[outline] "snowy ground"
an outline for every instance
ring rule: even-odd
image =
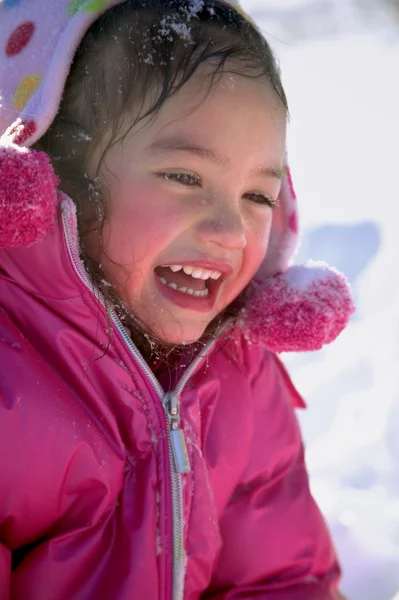
[[[284,357],[298,388],[308,401],[309,410],[300,416],[304,434],[313,491],[329,522],[344,568],[343,590],[350,600],[392,600],[399,591],[399,272],[399,233],[396,222],[398,194],[396,181],[399,131],[399,24],[381,10],[381,2],[370,3],[369,11],[358,9],[355,0],[242,0],[242,6],[261,24],[279,57],[291,110],[289,145],[290,162],[301,206],[303,237],[297,261],[313,258],[325,260],[346,273],[354,288],[358,311],[345,333],[330,347],[318,353]]]

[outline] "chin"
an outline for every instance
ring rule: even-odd
[[[186,326],[176,321],[164,324],[159,324],[153,327],[152,331],[158,339],[167,344],[176,345],[180,344],[187,345],[197,342],[201,338],[205,331],[208,323],[195,326]]]

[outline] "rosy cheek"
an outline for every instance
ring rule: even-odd
[[[173,205],[172,199],[167,197],[152,180],[142,182],[136,180],[132,181],[125,181],[115,196],[111,197],[107,218],[108,222],[104,229],[104,249],[109,255],[111,259],[129,266],[134,258],[135,262],[151,261],[157,253],[164,249],[179,232],[180,228],[181,218],[177,207]]]
[[[145,187],[140,187],[132,185],[130,189],[122,189],[118,195],[111,197],[108,216],[114,230],[120,230],[123,235],[133,235],[139,232],[147,231],[148,227],[153,228],[157,209],[153,195],[149,193]]]
[[[268,249],[269,242],[272,223],[272,213],[268,212],[263,219],[259,219],[254,225],[252,231],[253,236],[252,239],[252,245],[253,245],[255,254],[258,256],[258,260],[262,261]]]

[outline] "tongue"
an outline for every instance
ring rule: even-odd
[[[169,283],[175,283],[179,287],[184,287],[193,289],[194,291],[206,289],[206,283],[204,280],[198,279],[193,278],[191,275],[187,275],[183,270],[176,272],[171,271],[168,267],[156,267],[155,272],[158,276],[163,278]]]

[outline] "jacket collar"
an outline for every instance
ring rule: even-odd
[[[0,250],[0,269],[6,277],[31,293],[45,298],[62,299],[70,299],[81,295],[84,285],[80,278],[72,261],[66,238],[65,227],[67,223],[72,236],[72,243],[77,256],[79,256],[79,245],[77,229],[76,210],[73,201],[61,192],[58,192],[58,204],[56,220],[53,227],[41,241],[29,247],[19,247]],[[82,263],[80,267],[84,270]]]

